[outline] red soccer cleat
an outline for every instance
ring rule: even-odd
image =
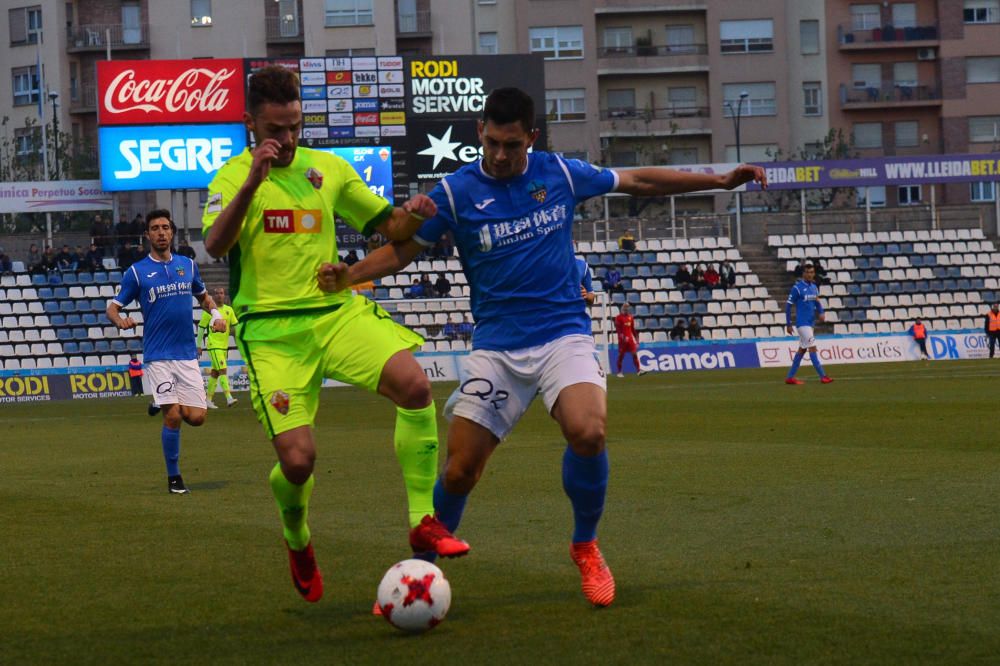
[[[803,385],[805,382],[796,378],[792,377],[788,378],[786,378],[785,383],[789,385]]]
[[[310,543],[304,550],[296,551],[288,547],[290,566],[293,583],[296,589],[305,600],[312,603],[319,601],[323,593],[323,584],[321,572],[316,564],[313,547]]]
[[[834,381],[831,377],[827,376],[823,376],[820,381],[824,384],[828,384],[833,382]]]
[[[453,536],[447,528],[435,516],[425,515],[419,525],[411,529],[409,537],[411,546],[414,552],[434,552],[440,556],[450,558],[464,556],[469,552],[470,548],[468,543]]]
[[[571,556],[574,562],[580,569],[582,581],[582,590],[589,601],[596,606],[608,606],[613,602],[615,595],[615,583],[612,575],[598,547],[596,540],[588,542],[571,544]]]

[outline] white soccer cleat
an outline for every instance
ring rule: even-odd
[[[207,401],[207,409],[218,409],[218,406],[212,401]]]
[[[231,407],[237,403],[238,402],[238,398],[228,398],[227,401],[227,407]]]

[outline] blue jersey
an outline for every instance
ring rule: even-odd
[[[143,352],[145,362],[168,360],[193,360],[197,358],[193,318],[192,296],[204,294],[206,290],[196,265],[192,259],[174,254],[168,262],[158,261],[149,256],[135,263],[124,273],[119,292],[113,301],[123,307],[135,300],[139,302],[144,318]]]
[[[618,183],[617,173],[576,160],[565,160],[552,153],[537,151],[529,154],[525,173],[500,181],[486,174],[478,161],[442,179],[430,194],[438,207],[438,214],[424,223],[414,239],[429,247],[450,229],[470,286],[470,303],[475,323],[472,348],[505,351],[540,345],[569,334],[591,334],[590,318],[580,294],[580,276],[573,251],[571,227],[574,207],[585,199],[613,191]]]
[[[580,284],[588,293],[593,292],[592,278],[589,266],[584,259],[580,257],[576,257],[577,268],[580,274]]]
[[[791,323],[791,311],[793,304],[796,310],[795,323],[796,327],[804,326],[809,327],[813,326],[817,314],[823,314],[824,310],[819,300],[818,286],[814,283],[799,279],[790,291],[785,310],[786,314],[786,325]]]

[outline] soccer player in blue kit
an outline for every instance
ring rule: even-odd
[[[795,385],[805,384],[802,380],[797,379],[795,375],[807,350],[811,361],[823,384],[830,383],[834,380],[826,374],[819,359],[814,334],[814,324],[816,320],[824,321],[824,310],[819,299],[818,287],[815,283],[815,267],[811,264],[805,264],[802,278],[795,283],[790,292],[785,306],[786,329],[789,334],[793,334],[797,331],[800,340],[799,347],[785,381],[786,384]],[[791,325],[792,319],[791,311],[795,305],[795,327]]]
[[[574,206],[586,199],[614,191],[637,195],[660,196],[714,188],[730,189],[751,180],[767,185],[762,168],[743,165],[725,175],[704,175],[659,168],[643,168],[618,172],[542,151],[528,152],[538,135],[532,98],[517,88],[501,88],[489,93],[478,128],[484,157],[441,180],[431,193],[438,210],[409,241],[384,246],[352,266],[324,264],[317,275],[321,288],[331,291],[396,272],[450,230],[471,288],[471,307],[475,323],[471,352],[460,370],[460,384],[444,408],[450,422],[446,466],[434,489],[437,517],[453,532],[458,526],[469,494],[481,476],[488,459],[539,393],[568,443],[562,458],[562,481],[575,515],[570,555],[581,571],[583,593],[594,606],[608,606],[615,597],[615,581],[597,545],[596,531],[604,506],[609,470],[605,448],[606,380],[591,332],[591,323],[581,291],[581,275],[574,256],[571,229]]]
[[[143,355],[156,406],[162,409],[163,419],[161,441],[168,477],[168,493],[183,494],[188,492],[179,469],[181,421],[193,426],[202,426],[207,412],[206,399],[194,333],[192,295],[212,317],[211,326],[214,331],[225,331],[225,323],[201,280],[197,266],[193,260],[170,252],[176,228],[167,210],[152,210],[146,217],[146,233],[151,249],[147,257],[135,263],[124,273],[118,294],[108,303],[106,316],[120,331],[136,328],[137,322],[130,317],[121,317],[121,310],[134,300],[138,300],[144,317]]]

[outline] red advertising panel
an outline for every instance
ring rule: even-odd
[[[237,59],[97,61],[97,72],[99,125],[119,125],[165,123],[215,123],[240,122],[245,108],[243,72],[243,60]]]

